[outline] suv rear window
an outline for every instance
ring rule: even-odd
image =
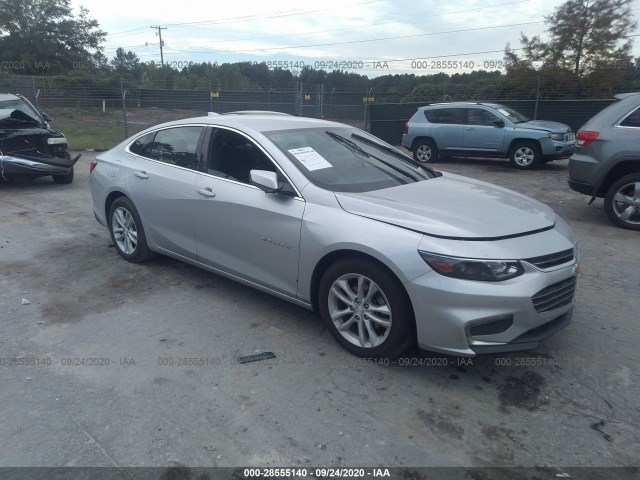
[[[425,111],[425,115],[428,112],[437,112],[437,116],[432,120],[427,117],[430,123],[451,124],[464,124],[466,119],[466,113],[464,108],[441,108],[443,109],[429,110]]]
[[[625,118],[620,124],[620,126],[629,127],[633,127],[640,128],[640,107],[639,107]]]
[[[428,122],[433,123],[438,123],[438,119],[440,111],[440,109],[432,109],[428,110],[425,110],[424,113],[426,118]]]

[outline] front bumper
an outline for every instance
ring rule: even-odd
[[[538,311],[532,298],[538,293],[576,278],[577,263],[574,262],[551,271],[542,271],[524,262],[525,273],[513,279],[496,283],[461,280],[444,276],[432,271],[406,284],[407,290],[413,304],[416,321],[418,345],[424,349],[460,356],[474,356],[478,354],[529,350],[538,346],[541,341],[560,330],[570,322],[574,303],[575,287],[567,301],[556,308]],[[487,328],[484,333],[474,335],[474,326],[492,324],[502,324],[506,327],[495,329]]]
[[[553,335],[561,330],[571,322],[573,311],[573,307],[569,311],[550,321],[528,331],[511,341],[502,345],[493,345],[489,344],[485,345],[472,345],[470,348],[477,354],[492,354],[531,350],[537,348],[543,340]]]
[[[540,143],[542,157],[546,160],[552,160],[568,158],[575,153],[576,145],[575,141],[564,141],[554,140],[548,137],[539,139]]]
[[[79,155],[73,159],[63,159],[56,157],[52,157],[52,162],[57,164],[44,163],[44,159],[40,161],[20,157],[11,155],[0,156],[0,170],[3,174],[18,175],[61,175],[68,174],[75,163],[81,157]]]

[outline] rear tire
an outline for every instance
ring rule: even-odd
[[[415,341],[415,323],[412,308],[406,292],[399,281],[382,267],[372,262],[357,258],[339,260],[328,268],[322,277],[319,286],[319,310],[328,329],[337,341],[346,349],[357,356],[376,358],[393,358],[407,350]]]
[[[416,143],[413,148],[413,158],[417,161],[421,163],[432,163],[438,161],[438,149],[433,140],[428,139],[426,140],[421,140]]]
[[[54,183],[59,184],[70,184],[73,182],[74,176],[74,171],[73,166],[68,174],[62,175],[52,175],[52,176]]]
[[[144,230],[140,217],[134,205],[127,197],[121,196],[116,199],[111,206],[108,219],[109,229],[114,247],[125,260],[136,263],[146,261],[150,259],[155,255],[148,247]]]
[[[640,230],[640,173],[632,173],[621,178],[610,187],[604,201],[604,208],[607,215],[613,223],[622,228],[633,230]]]

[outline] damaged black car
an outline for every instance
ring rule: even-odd
[[[74,165],[81,155],[71,158],[67,148],[67,139],[62,133],[51,130],[48,123],[50,119],[47,115],[40,113],[24,96],[9,94],[0,94],[0,177],[5,180],[17,183],[26,183],[42,176],[52,176],[54,183],[69,184],[73,182],[74,172]]]

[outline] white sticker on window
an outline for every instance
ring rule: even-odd
[[[332,165],[323,157],[311,147],[304,147],[302,148],[297,148],[288,150],[291,154],[295,156],[298,161],[310,171],[332,167]]]

